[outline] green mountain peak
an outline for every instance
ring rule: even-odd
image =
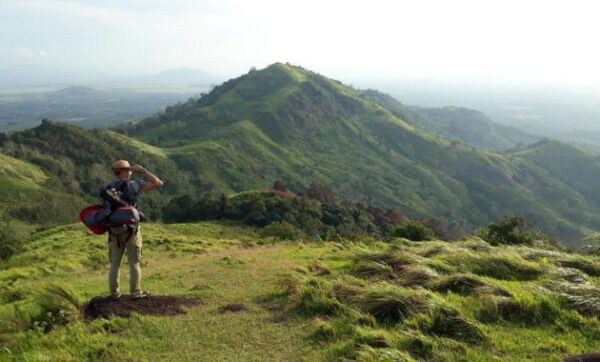
[[[210,93],[184,103],[168,107],[163,112],[123,128],[123,134],[105,130],[87,130],[48,122],[34,129],[9,135],[1,147],[5,155],[32,163],[56,181],[52,188],[66,197],[87,198],[97,193],[97,186],[111,176],[106,165],[115,159],[125,158],[148,167],[161,175],[171,175],[165,179],[165,193],[151,201],[158,216],[168,200],[188,194],[198,195],[207,192],[229,193],[269,187],[276,180],[283,180],[291,191],[298,193],[314,182],[331,186],[342,199],[366,202],[387,207],[398,207],[412,218],[439,218],[456,228],[469,229],[486,224],[508,214],[517,214],[535,222],[548,232],[569,239],[579,238],[583,232],[600,227],[600,201],[592,181],[600,178],[600,161],[569,145],[549,143],[500,153],[476,147],[459,137],[449,139],[441,131],[448,120],[459,130],[472,130],[470,122],[478,122],[481,130],[490,129],[480,113],[462,108],[435,109],[425,112],[406,107],[383,94],[358,91],[339,82],[300,67],[282,63],[276,63],[260,70],[251,70],[214,88]],[[67,192],[59,180],[72,180]],[[415,115],[426,117],[428,122],[418,120]]]

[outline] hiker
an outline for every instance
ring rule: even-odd
[[[100,194],[103,200],[102,206],[106,213],[115,213],[116,208],[123,207],[133,213],[137,213],[133,223],[125,225],[112,225],[108,227],[109,258],[111,264],[109,274],[109,286],[112,299],[118,300],[121,296],[119,284],[120,268],[125,249],[127,250],[130,272],[130,290],[132,299],[140,299],[148,296],[147,292],[142,291],[140,287],[141,275],[140,258],[141,260],[142,237],[140,223],[143,219],[143,213],[138,211],[137,199],[141,193],[153,190],[163,186],[163,182],[151,172],[139,165],[130,166],[129,162],[125,160],[119,160],[112,165],[112,169],[117,179],[106,186]],[[130,180],[132,173],[138,173],[144,176],[146,180]]]

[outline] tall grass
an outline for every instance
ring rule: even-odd
[[[33,300],[33,305],[23,305],[15,306],[13,318],[9,321],[4,321],[0,327],[0,333],[6,333],[22,331],[34,329],[43,331],[45,333],[51,332],[60,326],[63,326],[69,323],[83,320],[82,307],[81,303],[74,293],[64,287],[57,284],[50,284],[41,289],[35,296]]]
[[[535,325],[552,324],[559,318],[561,313],[559,304],[557,300],[544,294],[538,293],[524,292],[516,295],[512,298],[492,296],[488,296],[481,299],[479,303],[478,318],[480,321],[489,323],[492,322],[504,321],[527,326]]]
[[[374,316],[378,322],[389,324],[395,324],[405,319],[414,313],[422,311],[426,309],[429,303],[429,299],[425,292],[404,288],[398,287],[384,283],[379,283],[368,288],[362,293],[356,296],[353,300],[362,310]]]
[[[426,318],[422,320],[420,327],[423,332],[434,336],[445,337],[473,344],[478,344],[487,341],[487,337],[475,322],[469,320],[465,317],[457,310],[449,306],[440,306],[432,309],[431,313]]]
[[[510,295],[510,293],[502,288],[496,285],[484,282],[479,278],[473,275],[465,274],[453,274],[455,275],[444,276],[433,281],[428,285],[430,289],[442,293],[446,293],[450,292],[462,295],[485,294]]]
[[[50,284],[42,289],[42,292],[36,297],[36,301],[39,308],[39,313],[32,318],[33,323],[36,323],[47,332],[52,330],[61,325],[65,325],[71,322],[83,320],[82,308],[82,304],[73,292],[57,284]]]
[[[442,256],[442,260],[449,264],[455,265],[464,272],[470,272],[478,275],[490,277],[501,280],[519,280],[523,281],[537,279],[543,272],[542,266],[523,259],[516,255],[507,255],[503,254],[495,255],[467,253],[456,253],[449,255]]]

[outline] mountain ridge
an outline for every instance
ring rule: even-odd
[[[156,170],[166,180],[166,192],[149,200],[152,207],[160,208],[171,199],[189,193],[222,192],[229,193],[264,188],[280,178],[295,192],[315,182],[332,186],[342,199],[400,208],[412,218],[438,217],[454,227],[471,230],[508,214],[519,214],[536,223],[545,231],[573,240],[600,226],[600,219],[594,215],[600,210],[599,203],[585,201],[593,187],[589,180],[600,177],[600,163],[571,146],[551,143],[537,153],[520,151],[498,153],[445,138],[418,128],[353,88],[300,67],[277,63],[262,70],[255,70],[217,86],[208,94],[181,104],[167,107],[164,112],[115,130],[83,130],[48,122],[35,129],[11,134],[0,145],[2,153],[36,164],[53,177],[64,177],[59,165],[85,165],[95,172],[68,167],[75,175],[74,194],[84,201],[107,174],[105,168],[113,158],[128,158]],[[559,145],[566,147],[579,162],[570,162],[578,167],[591,162],[585,179],[570,171],[572,180],[559,176],[569,160],[557,158],[553,151]],[[560,190],[562,204],[575,205],[573,209],[562,208],[552,195],[552,190]],[[545,164],[558,159],[562,165],[547,170]]]

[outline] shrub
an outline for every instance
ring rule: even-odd
[[[526,228],[524,219],[520,217],[505,217],[496,224],[491,224],[479,231],[478,234],[481,238],[493,245],[504,244],[532,244],[534,239],[534,234],[526,231]]]
[[[429,240],[433,239],[434,233],[420,222],[416,221],[410,221],[406,223],[398,226],[393,229],[392,233],[394,236],[401,237],[414,241],[418,241]]]
[[[435,219],[426,219],[421,221],[422,224],[433,232],[437,238],[447,241],[456,240],[460,239],[463,235],[460,231],[452,229],[445,225],[441,220]]]
[[[312,183],[309,188],[305,190],[302,194],[308,198],[317,200],[324,204],[329,205],[335,205],[336,201],[336,194],[334,190],[330,187],[324,184]]]
[[[274,237],[275,239],[286,240],[297,240],[303,238],[303,232],[290,223],[283,221],[285,222],[278,222],[272,223],[263,228],[259,234],[263,237]]]

